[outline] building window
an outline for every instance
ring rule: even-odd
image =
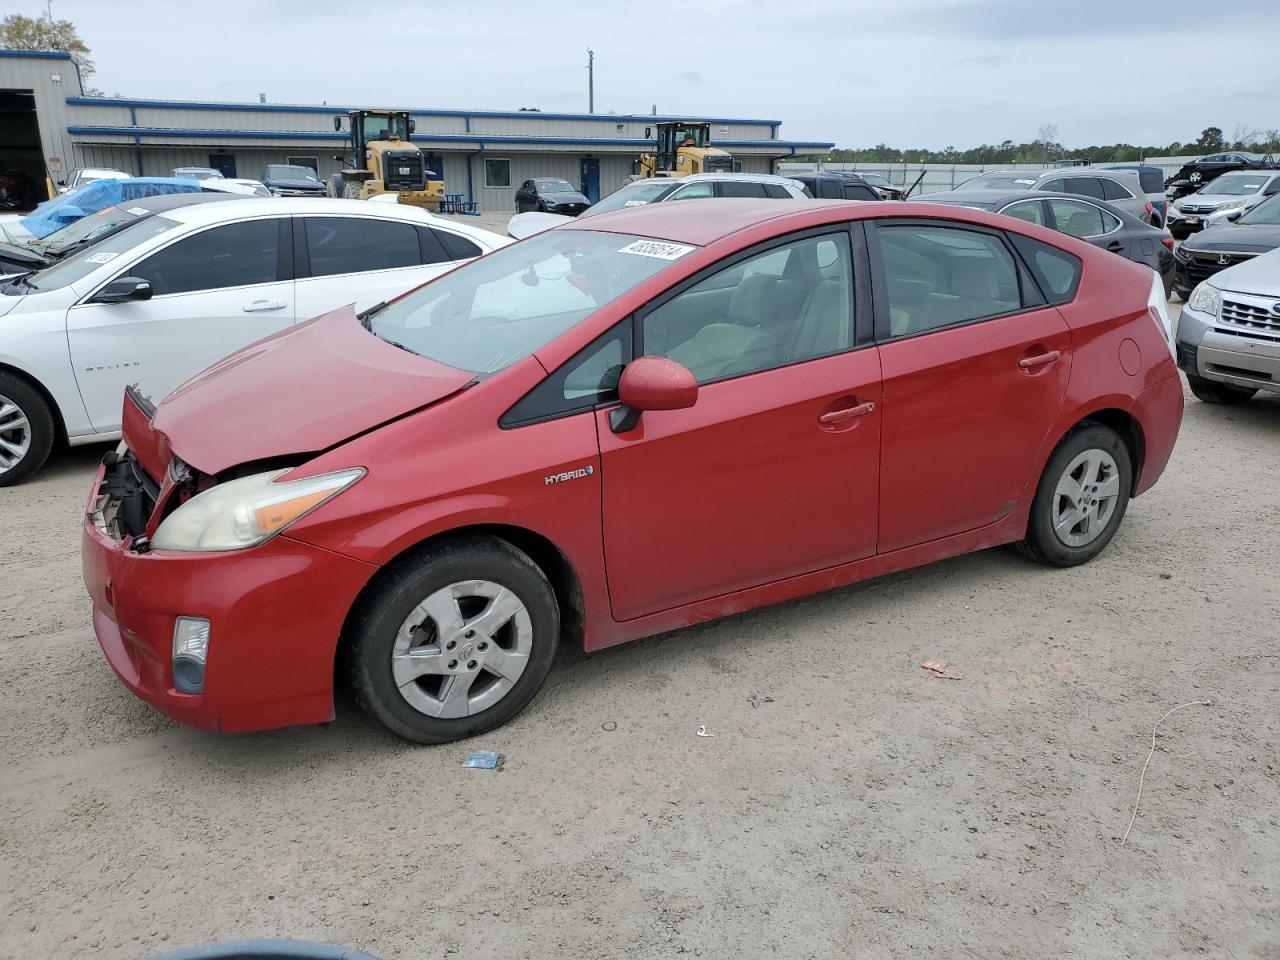
[[[310,167],[318,175],[319,170],[318,163],[318,158],[313,156],[287,156],[287,165]]]
[[[484,162],[485,184],[486,188],[507,188],[511,187],[510,163],[509,159],[485,158]]]

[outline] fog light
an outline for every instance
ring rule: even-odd
[[[176,619],[173,637],[173,675],[175,688],[184,693],[202,693],[210,632],[210,622],[203,618],[181,616]]]

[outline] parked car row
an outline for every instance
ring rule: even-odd
[[[1174,200],[1201,189],[1208,183],[1229,172],[1247,170],[1271,170],[1277,168],[1277,162],[1272,155],[1241,151],[1231,151],[1198,158],[1189,162],[1167,179],[1165,186],[1168,193]]]
[[[126,688],[179,722],[230,733],[333,720],[335,678],[388,730],[413,742],[438,743],[478,734],[510,720],[536,696],[564,639],[591,650],[1005,542],[1048,565],[1068,567],[1094,558],[1117,532],[1129,502],[1158,481],[1177,437],[1183,402],[1164,293],[1152,271],[1031,221],[957,206],[716,198],[723,180],[682,181],[704,192],[689,203],[650,202],[574,219],[457,268],[400,298],[361,289],[362,273],[335,277],[345,307],[300,325],[302,287],[327,264],[347,270],[372,251],[415,259],[439,243],[440,221],[415,211],[333,201],[236,201],[154,216],[100,243],[100,261],[63,260],[13,295],[45,319],[35,343],[71,341],[73,363],[58,374],[116,394],[93,407],[124,435],[95,475],[83,523],[83,565],[98,640]],[[171,360],[117,373],[139,355],[127,318],[184,296],[183,348],[204,327],[224,352],[243,310],[280,308],[279,332],[193,376],[156,405],[124,385]],[[354,244],[336,238],[347,218],[380,233]],[[205,323],[193,322],[194,305],[218,298]],[[198,291],[212,272],[225,288]]]
[[[511,241],[490,231],[444,220],[412,207],[338,200],[262,199],[221,195],[236,202],[128,206],[104,216],[104,232],[41,269],[16,275],[0,287],[0,411],[0,486],[21,482],[39,469],[60,437],[73,445],[118,438],[121,427],[121,399],[125,386],[134,383],[158,399],[183,380],[241,346],[343,305],[366,309]],[[204,198],[210,195],[194,193],[163,200]]]
[[[1280,247],[1280,196],[1274,195],[1237,217],[1234,210],[1228,217],[1195,234],[1178,245],[1175,251],[1175,275],[1173,291],[1186,300],[1197,286],[1217,273]]]

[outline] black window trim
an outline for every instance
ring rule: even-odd
[[[104,287],[118,279],[131,276],[132,271],[156,255],[181,242],[218,228],[249,222],[276,219],[278,226],[276,279],[260,283],[239,284],[232,286],[203,288],[175,293],[154,294],[152,299],[156,300],[167,297],[259,287],[275,283],[292,281],[295,277],[292,268],[292,246],[289,226],[290,216],[278,214],[241,217],[237,219],[206,224],[177,236],[168,238],[165,243],[132,260],[127,268],[111,276],[86,295],[75,302],[74,306],[89,304]]]
[[[1004,230],[966,222],[920,217],[897,217],[893,218],[876,218],[863,221],[867,229],[873,288],[875,292],[875,341],[878,345],[906,340],[1046,309],[1050,303]],[[914,226],[965,230],[994,237],[1004,246],[1012,259],[1018,277],[1019,299],[1023,306],[1011,311],[960,321],[930,329],[896,336],[891,333],[887,292],[888,286],[877,233],[880,227]]]

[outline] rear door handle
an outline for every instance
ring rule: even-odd
[[[260,300],[256,300],[243,307],[243,312],[249,313],[260,312],[266,312],[284,309],[287,305],[283,301]]]
[[[1124,250],[1124,245],[1118,241],[1113,241],[1105,248],[1109,251],[1118,253]]]
[[[1040,366],[1053,363],[1060,359],[1061,353],[1057,349],[1046,353],[1022,358],[1018,361],[1021,369],[1031,369]]]
[[[824,426],[836,425],[869,414],[874,411],[876,405],[872,402],[865,402],[857,405],[839,409],[822,414],[818,419],[819,423]]]

